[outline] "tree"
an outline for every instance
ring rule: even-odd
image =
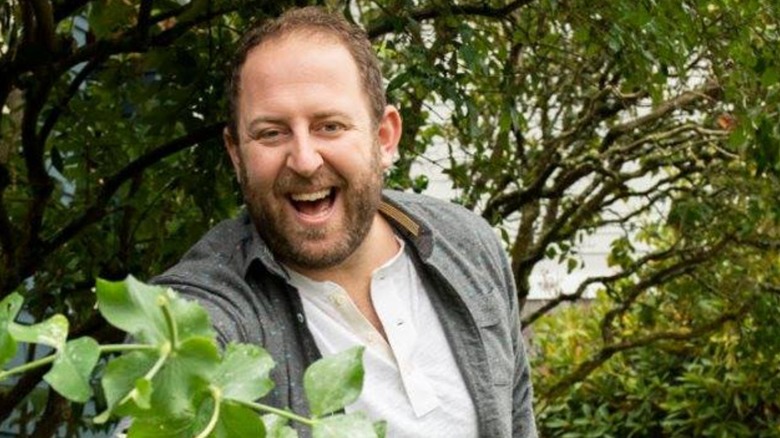
[[[467,14],[468,18],[442,17],[420,32],[418,40],[432,40],[424,50],[412,50],[414,38],[400,51],[407,67],[394,78],[407,93],[405,108],[443,100],[454,110],[444,127],[422,126],[409,159],[423,153],[432,136],[444,138],[450,148],[450,161],[445,166],[464,205],[475,209],[503,232],[508,244],[521,302],[528,296],[530,274],[539,261],[551,256],[577,269],[576,246],[581,237],[603,226],[621,227],[625,235],[612,243],[613,275],[589,278],[524,318],[528,327],[563,303],[580,301],[589,288],[603,289],[610,305],[598,317],[598,330],[579,342],[595,346],[568,368],[557,369],[537,382],[537,409],[541,412],[578,390],[579,384],[617,355],[634,349],[706,339],[733,324],[744,329],[769,322],[765,310],[776,305],[778,230],[778,128],[778,64],[770,52],[778,40],[778,10],[768,2],[604,2],[550,1],[507,4],[514,12],[451,7],[452,15]],[[759,352],[761,345],[752,341],[746,349]],[[405,117],[414,121],[424,111]],[[630,324],[640,314],[640,325]]]
[[[388,178],[389,186],[425,190],[425,177],[414,173],[412,164],[425,158],[435,143],[449,149],[448,160],[441,164],[459,195],[457,201],[485,216],[506,239],[522,304],[528,297],[533,266],[548,256],[577,268],[576,244],[582,237],[605,225],[622,226],[626,235],[613,243],[614,276],[591,278],[524,319],[530,327],[562,303],[579,301],[588,287],[603,288],[609,304],[599,318],[598,347],[569,370],[538,382],[540,404],[549,406],[623,350],[705,338],[728,324],[748,324],[765,310],[777,288],[779,138],[778,117],[778,8],[766,0],[606,1],[557,0],[459,1],[377,1],[325,2],[365,26],[385,61],[389,96],[401,107],[406,125],[399,159]],[[27,297],[26,310],[35,321],[60,311],[73,319],[74,333],[106,340],[116,336],[92,310],[94,277],[117,279],[131,273],[147,278],[175,261],[193,241],[218,220],[236,213],[240,197],[219,141],[226,109],[224,83],[228,58],[239,34],[251,21],[273,16],[303,1],[171,0],[7,0],[0,5],[2,52],[0,61],[0,290],[4,296],[18,289]],[[42,373],[30,373],[0,396],[0,411],[6,419],[40,381]],[[46,398],[46,421],[37,424],[36,436],[49,436],[70,407],[53,393]],[[635,328],[626,322],[641,310],[662,322]],[[677,306],[714,302],[682,319],[673,318]],[[442,122],[434,116],[440,104],[452,109]]]

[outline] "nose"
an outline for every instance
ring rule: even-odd
[[[301,176],[310,177],[323,165],[323,159],[318,150],[315,140],[312,139],[308,132],[300,134],[296,134],[289,154],[288,154],[286,166]]]

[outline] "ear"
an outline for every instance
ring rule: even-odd
[[[241,181],[241,158],[240,154],[239,145],[237,141],[233,137],[230,132],[229,128],[226,126],[223,130],[223,139],[224,145],[229,155],[234,168],[235,174],[240,184]]]
[[[402,120],[399,112],[393,105],[388,105],[385,109],[383,116],[379,123],[377,137],[379,143],[381,163],[383,169],[389,168],[393,163],[400,139],[402,130]]]

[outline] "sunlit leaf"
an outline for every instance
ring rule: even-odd
[[[119,282],[114,282],[98,279],[96,283],[96,289],[99,311],[108,322],[120,329],[135,336],[139,342],[160,343],[171,337],[159,301],[166,299],[165,288],[143,284],[129,275],[126,280]]]
[[[31,325],[24,325],[13,323],[9,324],[8,328],[10,333],[16,341],[46,345],[59,350],[63,348],[67,339],[69,325],[68,321],[63,315],[57,314],[40,323]]]
[[[0,303],[0,366],[4,365],[15,356],[17,349],[17,344],[15,340],[8,330],[9,324],[13,323],[23,303],[23,299],[21,295],[17,293],[13,293],[4,298]]]
[[[143,377],[136,380],[133,394],[132,398],[138,407],[142,409],[147,410],[151,408],[151,398],[153,390],[152,383],[148,378]]]
[[[267,352],[259,347],[252,345],[230,343],[225,350],[222,361],[215,373],[212,383],[221,388],[222,398],[250,402],[254,401],[268,393],[273,387],[273,382],[269,377],[269,373],[274,365],[273,360]]]
[[[142,352],[138,351],[126,354],[110,361],[103,374],[101,383],[108,407],[106,411],[93,420],[99,424],[108,420],[112,412],[120,407],[120,403],[135,389],[137,380],[143,377],[156,361],[157,355],[150,352]]]
[[[57,352],[57,356],[51,368],[43,377],[59,394],[73,401],[84,403],[91,397],[93,393],[90,383],[91,374],[100,356],[99,345],[93,338],[83,337],[66,343],[63,349]]]
[[[304,388],[313,416],[322,416],[340,410],[357,399],[362,388],[364,372],[362,361],[362,355],[365,347],[354,347],[337,354],[321,359],[311,365],[306,371],[304,377]]]
[[[273,435],[266,434],[264,422],[256,412],[250,409],[240,405],[227,401],[222,404],[220,411],[219,419],[215,429],[211,436],[218,438],[260,438]]]
[[[373,427],[376,434],[377,438],[383,438],[386,436],[387,432],[387,428],[388,426],[387,421],[381,420],[383,421],[377,421],[373,423]]]
[[[165,319],[162,308],[163,303],[167,304],[176,323],[180,340],[195,336],[215,336],[207,313],[193,301],[183,299],[171,289],[145,284],[129,275],[123,282],[111,282],[99,279],[96,286],[99,310],[109,323],[135,336],[139,341],[159,344],[166,340],[172,340],[172,335]]]
[[[193,414],[196,410],[196,401],[195,397],[208,391],[209,382],[213,377],[219,362],[219,356],[215,341],[211,339],[199,337],[194,337],[183,342],[179,349],[172,355],[158,374],[152,381],[153,389],[151,400],[151,409],[161,415],[169,415],[175,417],[187,414]]]
[[[288,419],[274,414],[268,414],[261,416],[265,426],[266,434],[267,438],[297,438],[298,434],[293,428],[288,425],[289,421]]]
[[[341,438],[345,437],[356,438],[376,438],[377,434],[372,423],[362,413],[352,413],[354,414],[336,415],[319,420],[312,429],[313,438]]]
[[[165,416],[143,416],[135,419],[132,424],[127,433],[127,438],[191,438],[194,436],[192,430],[192,418],[173,418]]]

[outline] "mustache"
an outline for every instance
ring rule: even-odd
[[[346,186],[346,180],[327,166],[323,166],[312,175],[307,177],[299,174],[287,168],[282,169],[275,181],[273,188],[276,193],[285,193],[293,191],[303,191],[319,189],[327,187],[335,187],[340,188]]]

